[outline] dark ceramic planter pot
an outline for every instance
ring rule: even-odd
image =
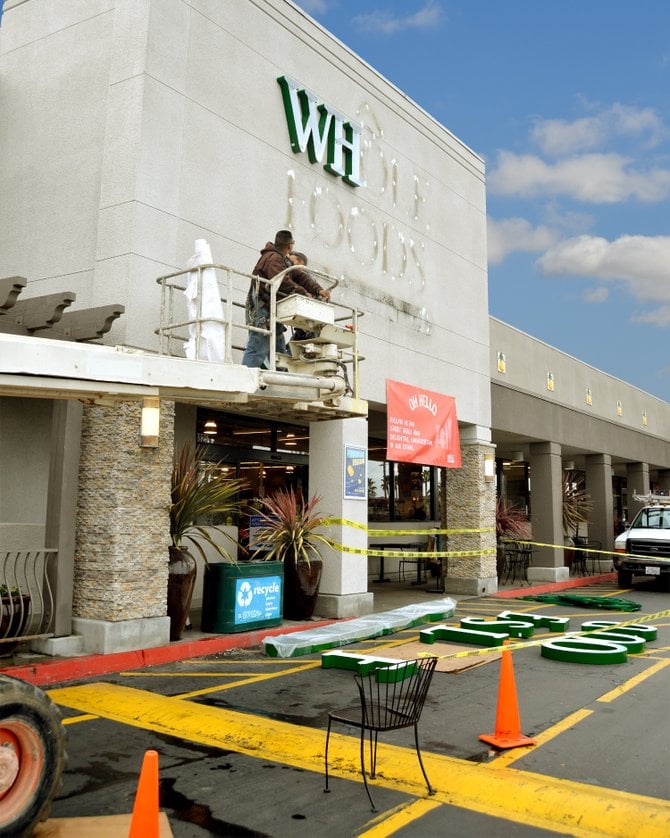
[[[296,562],[293,558],[284,560],[284,578],[283,615],[284,619],[299,621],[310,619],[314,612],[319,591],[323,565],[321,558],[313,558],[308,562],[304,560]]]
[[[505,558],[504,547],[502,544],[498,544],[496,550],[496,568],[499,584],[505,572]]]
[[[167,613],[170,619],[170,641],[176,641],[181,639],[191,606],[197,568],[195,559],[187,549],[169,546],[169,566],[167,600]]]

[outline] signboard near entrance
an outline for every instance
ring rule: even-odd
[[[236,579],[235,600],[235,613],[234,622],[236,626],[281,619],[282,610],[282,577],[278,576],[255,577]]]
[[[460,444],[455,399],[451,396],[440,394],[411,385],[386,379],[387,408],[387,460],[455,468],[461,468]]]
[[[344,451],[344,498],[352,499],[367,500],[367,452],[365,448],[345,444]]]

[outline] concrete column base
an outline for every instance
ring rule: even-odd
[[[475,596],[496,593],[498,589],[498,580],[496,576],[486,577],[465,577],[447,576],[445,582],[445,593],[447,596],[451,593],[458,594],[467,594]]]
[[[31,650],[48,656],[71,657],[85,654],[84,647],[84,639],[79,635],[64,636],[32,641],[30,645]]]
[[[346,618],[362,616],[373,613],[374,595],[369,593],[357,593],[345,595],[325,594],[319,594],[315,611],[315,616],[330,618]]]
[[[554,582],[565,581],[570,578],[570,569],[565,566],[544,566],[530,566],[527,571],[527,577],[529,582]]]
[[[108,654],[116,652],[130,651],[161,646],[169,644],[170,618],[166,617],[144,618],[115,622],[82,618],[73,618],[73,630],[83,638],[84,652],[88,654]]]

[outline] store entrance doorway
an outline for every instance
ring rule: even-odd
[[[248,558],[248,534],[250,517],[260,508],[262,499],[282,489],[293,489],[299,497],[308,498],[308,468],[309,428],[199,408],[197,420],[197,437],[207,459],[221,462],[231,475],[243,481],[244,487],[240,497],[243,512],[238,521],[233,522],[239,529],[240,559]]]

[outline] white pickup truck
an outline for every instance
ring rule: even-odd
[[[634,574],[648,577],[663,577],[666,584],[670,584],[670,495],[653,495],[639,496],[635,495],[635,499],[644,502],[645,506],[639,511],[629,527],[615,539],[613,563],[618,575],[618,583],[620,587],[631,587]]]

